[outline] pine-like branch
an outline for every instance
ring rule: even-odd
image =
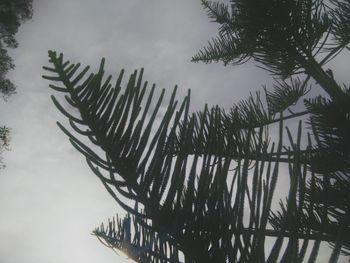
[[[74,147],[83,154],[92,170],[118,204],[136,218],[135,235],[147,230],[155,239],[149,238],[152,249],[145,254],[137,254],[140,246],[138,242],[128,248],[130,255],[168,261],[168,253],[161,250],[157,243],[162,237],[166,237],[165,242],[185,254],[185,262],[233,262],[237,261],[252,262],[265,262],[265,238],[274,230],[274,235],[278,235],[274,246],[267,258],[273,259],[281,254],[294,258],[298,250],[295,241],[299,238],[311,239],[315,235],[324,236],[323,230],[308,233],[302,230],[300,223],[292,231],[286,228],[286,224],[296,209],[296,195],[303,179],[298,173],[303,156],[300,143],[301,128],[299,128],[296,142],[290,139],[292,150],[287,155],[290,168],[291,188],[285,212],[281,218],[281,225],[276,224],[275,229],[270,229],[269,221],[272,203],[279,173],[279,164],[283,159],[284,115],[279,116],[279,135],[276,143],[268,147],[262,121],[274,121],[263,107],[259,97],[255,100],[250,99],[241,103],[232,114],[230,124],[226,123],[225,115],[217,108],[204,114],[198,114],[199,121],[193,116],[189,116],[189,94],[178,108],[174,90],[163,116],[159,117],[158,112],[164,97],[164,90],[157,100],[153,112],[149,112],[154,94],[154,85],[147,96],[147,84],[142,82],[142,71],[131,75],[124,91],[121,87],[123,71],[119,76],[114,88],[110,83],[111,77],[104,79],[103,59],[97,74],[91,74],[84,80],[87,68],[78,74],[79,66],[63,60],[63,56],[49,51],[50,61],[54,67],[47,69],[51,75],[44,78],[59,83],[52,89],[65,93],[69,108],[74,107],[79,114],[72,115],[58,99],[53,99],[57,108],[69,119],[73,132],[59,124],[60,128],[66,133]],[[116,227],[111,224],[107,233],[103,228],[94,232],[112,246],[126,249],[126,244],[132,244],[130,231],[122,230],[128,228],[127,222]],[[280,244],[284,237],[288,237],[291,245],[283,251]],[[241,155],[234,161],[230,158],[232,148]],[[139,203],[140,209],[131,205],[125,198]],[[202,148],[202,152],[192,152],[194,144]],[[104,152],[105,156],[98,155],[97,146]],[[157,118],[159,127],[152,128]],[[305,207],[304,201],[300,201],[299,207]],[[333,241],[338,249],[339,241]],[[86,143],[84,137],[89,139],[91,143]],[[280,97],[270,96],[272,100]],[[287,108],[291,101],[287,100]]]

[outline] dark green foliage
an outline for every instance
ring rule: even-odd
[[[15,86],[10,80],[6,79],[6,75],[8,71],[14,68],[14,65],[11,58],[7,52],[7,48],[16,48],[18,44],[15,38],[15,34],[16,34],[21,23],[26,20],[31,18],[32,14],[32,0],[2,0],[0,3],[0,90],[1,96],[5,99],[7,98],[15,92]]]
[[[350,109],[350,102],[349,89],[345,87],[345,93],[341,101],[330,100],[318,97],[305,103],[311,114],[310,121],[315,137],[316,144],[314,147],[310,162],[312,171],[316,174],[314,192],[315,197],[314,202],[318,205],[317,214],[320,219],[324,213],[325,209],[328,209],[330,217],[339,223],[334,225],[334,220],[327,219],[327,227],[332,234],[337,234],[340,243],[344,244],[346,248],[343,252],[350,255],[350,197],[349,193],[350,185]]]
[[[291,84],[289,84],[285,81],[277,81],[278,85],[274,85],[274,89],[273,92],[266,91],[267,93],[267,101],[269,108],[270,114],[275,114],[285,110],[289,107],[296,104],[300,98],[304,96],[307,92],[307,81],[303,81],[303,82],[298,79],[291,79]]]
[[[132,73],[123,90],[123,70],[114,86],[110,85],[111,77],[104,78],[103,59],[98,72],[87,76],[88,67],[79,72],[79,64],[72,64],[53,52],[48,52],[52,67],[43,67],[51,74],[43,77],[58,84],[49,87],[64,94],[72,114],[53,96],[54,105],[69,119],[71,130],[57,124],[68,136],[73,146],[85,156],[88,164],[117,203],[130,214],[123,220],[118,219],[109,221],[107,228],[102,225],[93,232],[107,246],[124,251],[137,262],[179,262],[181,252],[186,263],[203,262],[318,262],[318,253],[322,242],[329,242],[333,249],[328,262],[337,262],[340,254],[350,254],[349,168],[350,130],[349,126],[350,106],[349,88],[340,86],[333,78],[332,70],[326,70],[322,67],[349,44],[349,1],[296,0],[292,1],[262,0],[231,0],[228,5],[201,0],[210,18],[220,24],[219,36],[193,58],[194,61],[222,61],[226,64],[243,63],[251,58],[278,77],[272,90],[265,88],[265,92],[241,101],[226,112],[218,106],[190,114],[190,93],[178,104],[175,88],[165,109],[160,111],[165,95],[164,89],[158,98],[154,99],[154,85],[149,91],[147,83],[142,81],[143,70]],[[308,90],[315,87],[323,89],[329,97],[305,98]],[[286,126],[287,121],[300,119],[295,132]],[[275,194],[280,179],[287,188],[286,193]],[[304,99],[304,107],[295,113],[294,105]],[[277,128],[276,135],[270,135],[270,126]],[[307,82],[311,77],[318,82],[312,86]],[[279,209],[273,209],[273,204],[279,200]],[[306,74],[299,77],[293,76],[300,73]],[[306,126],[310,132],[302,132]]]
[[[305,72],[316,80],[331,96],[341,97],[341,90],[334,80],[327,77],[320,67],[340,52],[350,41],[349,35],[350,21],[348,12],[350,5],[350,1],[330,1],[331,4],[321,0],[299,0],[291,1],[269,0],[230,0],[229,4],[212,2],[207,0],[201,0],[211,20],[220,24],[219,36],[211,41],[209,45],[192,58],[192,61],[215,62],[222,61],[226,64],[237,64],[242,63],[252,58],[264,68],[276,75],[286,78],[298,72]],[[315,59],[318,54],[323,54],[323,59],[318,63]]]
[[[131,257],[142,262],[177,262],[178,250],[185,254],[185,262],[234,262],[238,260],[246,262],[264,262],[270,258],[271,262],[285,254],[295,259],[298,239],[317,239],[331,241],[335,237],[321,229],[305,229],[302,221],[289,230],[290,217],[298,210],[300,214],[308,207],[307,198],[297,199],[299,186],[306,182],[306,174],[300,175],[299,171],[306,170],[305,155],[300,147],[301,127],[294,143],[290,133],[290,145],[294,145],[292,150],[282,153],[284,116],[275,117],[268,115],[259,97],[243,101],[233,108],[232,116],[227,115],[219,108],[189,115],[189,96],[185,98],[178,108],[174,92],[161,119],[157,113],[164,96],[164,89],[157,101],[153,112],[148,113],[154,91],[154,85],[147,96],[147,82],[142,83],[142,71],[131,75],[124,91],[121,87],[123,72],[119,75],[116,85],[112,87],[109,77],[103,78],[103,59],[98,73],[84,77],[89,67],[78,72],[79,66],[63,60],[63,56],[50,51],[49,56],[53,67],[43,67],[55,75],[43,77],[62,84],[49,86],[66,94],[65,98],[69,104],[78,110],[80,114],[73,116],[53,97],[53,101],[59,110],[69,118],[72,129],[79,135],[87,136],[91,142],[90,146],[59,124],[60,128],[68,135],[73,146],[85,156],[88,164],[115,200],[128,212],[133,215],[134,228],[130,230],[130,219],[109,223],[108,228],[100,227],[93,232],[111,247],[128,251]],[[279,162],[289,162],[291,187],[288,201],[280,216],[269,223],[271,207],[279,171]],[[266,124],[279,122],[279,139],[269,147]],[[249,119],[259,111],[269,117],[247,126]],[[277,237],[272,251],[265,251],[266,236]],[[280,249],[284,237],[293,242],[284,250]],[[94,150],[98,145],[107,155],[98,155]],[[134,207],[125,202],[125,198],[138,202]],[[230,128],[234,128],[234,121],[238,121],[238,128],[229,133]],[[158,119],[158,128],[151,130],[155,120]],[[316,214],[312,206],[308,211]],[[304,248],[299,254],[305,254]],[[236,155],[231,156],[233,149]]]
[[[339,238],[332,260],[336,260],[340,242],[349,249],[348,231],[350,225],[349,214],[349,170],[350,166],[349,159],[350,140],[349,119],[349,90],[347,86],[341,87],[334,79],[333,72],[329,69],[325,70],[322,66],[336,56],[349,44],[350,26],[350,2],[346,0],[336,1],[309,0],[305,1],[275,1],[271,0],[259,1],[249,1],[231,0],[228,5],[203,0],[202,3],[211,19],[220,24],[219,37],[215,39],[205,48],[193,57],[193,61],[214,62],[222,61],[226,64],[244,62],[251,58],[260,63],[262,67],[276,75],[283,78],[300,73],[305,73],[307,77],[305,82],[291,80],[291,86],[279,85],[272,94],[267,91],[268,108],[277,113],[285,105],[291,105],[306,93],[306,82],[310,77],[314,78],[322,89],[327,92],[330,98],[319,97],[315,99],[306,99],[305,104],[306,110],[300,113],[310,113],[309,123],[314,136],[312,140],[314,144],[310,144],[310,154],[302,156],[302,160],[307,163],[312,173],[312,179],[307,179],[308,187],[304,189],[308,206],[305,211],[315,206],[316,215],[307,212],[304,219],[312,225],[310,229],[322,229],[331,235],[336,236],[331,229],[335,229],[344,236]],[[319,218],[317,226],[313,224],[315,218]],[[280,220],[288,215],[280,214]],[[292,118],[299,114],[291,113]]]
[[[150,230],[141,223],[134,218],[133,221],[128,214],[123,220],[118,218],[108,221],[108,226],[101,225],[100,227],[95,229],[93,232],[103,244],[117,251],[115,252],[121,251],[128,255],[129,257],[137,262],[152,262],[152,258],[158,258],[166,262],[171,262],[176,263],[180,262],[179,258],[179,254],[176,248],[167,241],[167,237],[163,235],[158,235],[157,232]]]
[[[10,132],[9,128],[8,128],[4,126],[2,128],[0,125],[0,154],[5,150],[9,149],[10,136]],[[5,167],[2,163],[2,158],[0,155],[0,169]]]
[[[0,149],[1,149],[5,148],[9,146],[9,128],[4,127],[0,127],[0,140],[1,144],[0,145]]]
[[[348,0],[331,0],[330,3],[333,7],[332,11],[330,13],[330,18],[332,22],[332,27],[331,25],[330,31],[333,37],[332,41],[335,41],[336,47],[337,48],[347,46],[350,40],[350,1]]]
[[[21,23],[26,20],[31,18],[32,14],[32,0],[1,0],[0,3],[0,95],[5,101],[12,95],[16,92],[16,88],[14,84],[10,80],[6,78],[7,73],[14,68],[14,65],[12,59],[8,54],[7,49],[10,48],[16,48],[18,44],[15,38],[15,34],[16,34]],[[5,127],[0,128],[0,154],[8,146],[9,140],[9,129]],[[0,160],[0,162],[2,158],[0,155]]]
[[[18,44],[14,36],[17,32],[18,28],[22,22],[32,17],[33,10],[32,9],[32,0],[2,0],[0,4],[0,39],[1,47],[6,46],[6,47],[17,48]]]
[[[219,37],[206,49],[193,57],[193,61],[217,61],[222,60],[226,63],[239,63],[251,57],[262,64],[275,73],[286,77],[289,76],[302,67],[300,60],[304,60],[307,55],[314,55],[317,46],[324,34],[329,28],[331,23],[330,19],[322,9],[326,8],[322,1],[287,1],[269,0],[257,1],[253,0],[243,1],[230,1],[230,6],[224,3],[215,3],[205,0],[202,3],[208,12],[209,17],[214,21],[220,24]]]
[[[315,99],[306,101],[306,106],[311,114],[310,123],[311,124],[314,134],[318,136],[315,138],[317,142],[317,152],[313,159],[313,168],[315,172],[325,171],[323,172],[333,173],[339,171],[346,173],[350,173],[350,163],[349,159],[350,155],[350,136],[349,138],[350,130],[350,120],[349,116],[350,112],[350,99],[349,88],[341,101],[334,101],[319,97]],[[327,159],[326,163],[323,161]]]
[[[6,79],[6,75],[8,71],[14,68],[14,63],[13,65],[12,60],[8,55],[7,51],[0,46],[0,89],[1,95],[5,100],[11,95],[16,92],[15,91],[15,87],[13,83],[10,80]]]

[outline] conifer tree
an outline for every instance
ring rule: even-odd
[[[143,82],[143,70],[131,74],[125,88],[122,88],[123,70],[112,87],[110,76],[104,78],[104,58],[97,73],[86,76],[89,66],[78,72],[80,65],[64,60],[63,55],[49,50],[50,67],[44,67],[50,74],[43,77],[55,83],[49,86],[53,89],[66,94],[65,100],[80,113],[68,112],[53,95],[53,103],[69,120],[71,130],[58,123],[75,148],[84,155],[88,164],[113,198],[128,214],[124,219],[116,218],[95,229],[93,233],[109,247],[123,251],[138,262],[316,262],[321,242],[329,242],[333,248],[328,262],[337,262],[341,253],[349,256],[350,248],[349,168],[350,100],[349,86],[336,83],[331,69],[325,69],[326,63],[348,46],[350,38],[350,1],[295,0],[291,1],[271,0],[231,0],[227,5],[201,0],[210,18],[220,24],[219,36],[193,57],[193,61],[215,62],[222,61],[226,64],[240,64],[252,58],[277,79],[274,86],[233,106],[230,112],[226,112],[218,106],[193,113],[189,111],[190,93],[179,103],[176,98],[176,87],[169,98],[166,112],[160,117],[159,109],[166,95],[164,89],[158,98],[154,98],[154,84],[149,90],[147,82]],[[284,196],[275,193],[277,182],[282,179],[289,184],[289,192]],[[320,95],[315,98],[308,97],[307,92],[311,89],[320,89]],[[289,127],[288,122],[299,118],[296,133]],[[302,99],[304,109],[296,112],[293,105]],[[268,133],[271,126],[277,126],[277,138]],[[280,199],[279,209],[271,206]],[[89,138],[90,143],[86,143],[82,136]],[[95,147],[102,149],[103,157]]]

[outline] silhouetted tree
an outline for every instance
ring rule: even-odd
[[[240,102],[227,112],[217,106],[194,113],[189,112],[190,93],[178,104],[175,87],[165,111],[160,118],[159,110],[165,95],[164,89],[151,108],[155,86],[147,93],[147,82],[142,81],[143,70],[133,72],[122,92],[123,70],[112,88],[111,77],[104,78],[104,58],[97,73],[86,76],[89,66],[78,73],[79,64],[73,64],[49,50],[49,56],[52,67],[43,68],[53,74],[43,78],[60,83],[49,87],[66,94],[67,103],[78,110],[78,115],[69,112],[52,96],[54,104],[68,118],[75,135],[58,122],[59,127],[67,134],[73,146],[85,156],[88,164],[117,203],[130,214],[123,219],[116,218],[94,230],[94,234],[109,247],[124,251],[137,262],[296,262],[316,262],[321,242],[329,242],[334,248],[329,262],[337,262],[340,253],[348,254],[350,246],[349,201],[349,88],[340,86],[334,79],[331,70],[324,70],[324,64],[339,53],[349,43],[350,1],[323,1],[231,0],[228,5],[202,1],[210,17],[220,24],[219,37],[210,42],[208,47],[193,57],[193,61],[222,61],[226,64],[242,63],[252,58],[278,78],[274,87]],[[318,86],[328,94],[313,98],[306,97],[307,90]],[[278,179],[290,185],[286,196],[275,193]],[[285,124],[290,120],[300,119],[295,133]],[[293,105],[304,97],[304,109],[295,113]],[[268,132],[276,125],[277,137]],[[89,137],[90,143],[83,142],[82,136]],[[280,199],[280,208],[271,208]],[[302,135],[305,124],[310,132]],[[313,77],[317,84],[307,83]],[[106,154],[100,155],[96,145]]]
[[[2,159],[1,155],[4,150],[8,149],[9,145],[10,137],[10,132],[8,128],[4,126],[2,127],[0,127],[0,169],[4,168],[5,166],[2,161]]]
[[[14,68],[14,65],[10,56],[8,55],[7,50],[9,48],[15,48],[18,46],[18,42],[16,41],[15,36],[21,23],[26,20],[31,18],[32,14],[32,0],[2,0],[0,3],[0,91],[5,99],[6,98],[15,92],[15,87],[13,83],[5,77],[8,71]]]
[[[350,125],[349,118],[350,108],[349,87],[344,84],[343,88],[335,79],[331,69],[324,68],[325,64],[338,55],[350,43],[350,0],[314,1],[310,0],[294,1],[250,1],[238,0],[230,1],[230,6],[205,0],[201,2],[208,12],[209,17],[220,24],[219,36],[215,39],[205,48],[193,57],[191,61],[216,62],[221,61],[227,64],[239,64],[253,58],[262,67],[278,77],[284,78],[293,77],[301,73],[305,74],[308,78],[312,77],[317,83],[316,87],[323,89],[329,95],[303,101],[310,116],[309,121],[312,128],[315,142],[312,156],[308,162],[317,182],[312,190],[310,186],[307,190],[307,199],[311,190],[318,201],[314,197],[312,205],[317,206],[317,215],[309,215],[308,222],[316,228],[320,228],[344,236],[349,236],[350,214],[350,197],[348,193],[350,189]],[[345,241],[349,250],[350,240]],[[286,94],[282,98],[293,98]]]
[[[1,0],[0,3],[0,96],[5,100],[10,96],[15,93],[16,88],[14,84],[10,80],[6,78],[7,73],[14,68],[14,65],[12,59],[8,54],[7,49],[10,48],[15,48],[18,46],[18,42],[16,41],[15,36],[21,23],[28,19],[30,19],[32,15],[32,0]],[[9,141],[9,129],[5,127],[0,127],[0,154],[8,147]],[[0,165],[1,163],[1,155],[0,157]]]

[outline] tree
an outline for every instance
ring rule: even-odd
[[[4,126],[2,127],[0,127],[0,154],[5,150],[7,150],[9,148],[10,134],[10,129]],[[2,157],[0,156],[0,169],[4,168],[4,165],[2,163]]]
[[[215,39],[205,48],[191,59],[195,62],[202,61],[207,62],[222,61],[226,64],[239,64],[249,59],[253,59],[273,74],[282,78],[292,77],[303,72],[308,78],[312,77],[329,97],[322,97],[306,100],[304,104],[310,116],[310,120],[316,142],[311,158],[308,162],[316,176],[317,183],[316,190],[319,199],[326,195],[330,199],[320,201],[317,216],[325,221],[328,214],[322,210],[333,210],[329,213],[336,218],[338,228],[334,229],[334,221],[327,222],[323,228],[333,231],[343,231],[343,227],[349,229],[349,206],[350,200],[348,192],[350,188],[349,168],[350,146],[349,134],[350,130],[349,115],[349,90],[348,86],[341,87],[335,80],[331,69],[324,70],[323,66],[349,45],[350,37],[350,4],[349,0],[341,1],[231,1],[231,13],[228,6],[204,0],[202,3],[207,10],[209,17],[220,24],[219,36]],[[308,222],[315,224],[314,217],[309,217]],[[285,94],[284,99],[294,95]],[[350,248],[348,239],[346,248]]]
[[[349,168],[349,136],[350,132],[349,87],[341,87],[335,80],[331,70],[324,70],[323,65],[349,44],[350,1],[277,1],[233,0],[227,5],[201,0],[211,19],[220,24],[219,36],[193,58],[194,61],[222,61],[226,64],[242,63],[252,58],[278,78],[273,88],[234,105],[228,113],[219,107],[207,108],[196,113],[189,113],[190,93],[178,104],[175,87],[162,118],[158,112],[165,95],[164,89],[150,112],[155,86],[147,93],[147,82],[142,81],[143,71],[132,73],[123,92],[121,86],[123,75],[122,70],[114,87],[110,83],[111,77],[104,78],[104,58],[98,72],[85,77],[89,66],[78,73],[80,64],[73,64],[49,50],[51,66],[43,68],[52,74],[43,77],[60,84],[50,84],[54,90],[65,93],[66,102],[79,111],[78,115],[70,114],[53,95],[53,103],[68,119],[74,134],[58,122],[59,127],[67,134],[73,146],[85,156],[88,164],[117,203],[129,213],[124,219],[117,218],[95,229],[94,234],[108,246],[127,252],[130,257],[139,262],[180,262],[182,252],[185,262],[253,262],[316,262],[321,242],[329,242],[334,248],[329,262],[337,262],[340,253],[349,254],[350,249]],[[289,182],[289,193],[284,197],[275,194],[277,180],[282,177]],[[314,98],[307,98],[307,90],[318,86],[327,93]],[[286,124],[289,120],[300,118],[295,135]],[[293,105],[304,97],[305,110],[294,112]],[[268,133],[277,124],[277,139]],[[276,210],[271,205],[280,199],[280,208]],[[306,124],[310,132],[304,135],[301,131]],[[82,142],[81,136],[89,138],[90,144]],[[106,156],[99,155],[96,146],[102,149]],[[310,84],[309,78],[315,79],[317,84]],[[301,143],[306,135],[308,143]],[[282,172],[281,167],[286,167],[287,173]]]
[[[9,56],[7,52],[7,48],[15,48],[18,46],[18,42],[16,41],[15,36],[21,23],[26,20],[31,18],[32,14],[32,0],[2,0],[0,4],[0,91],[4,100],[14,93],[15,93],[15,87],[13,83],[5,77],[8,71],[14,68],[13,60]]]
[[[10,80],[6,78],[7,73],[14,68],[14,65],[12,59],[8,54],[7,49],[10,48],[15,48],[18,46],[18,42],[16,41],[15,36],[21,23],[28,19],[30,19],[32,15],[32,0],[2,0],[0,3],[0,96],[6,101],[8,97],[15,93],[16,87]],[[8,148],[9,140],[9,129],[5,127],[0,127],[0,154],[6,149]],[[0,164],[2,163],[0,160]],[[1,161],[1,155],[0,158]]]

